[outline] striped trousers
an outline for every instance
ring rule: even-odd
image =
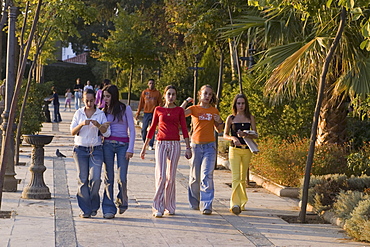
[[[153,212],[159,212],[163,214],[166,209],[171,215],[175,213],[176,206],[175,189],[175,184],[176,172],[181,150],[179,141],[157,141],[156,145],[155,154],[156,163],[155,170],[155,180],[156,190],[155,195],[153,201]]]

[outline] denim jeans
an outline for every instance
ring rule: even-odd
[[[207,209],[212,210],[212,204],[214,197],[214,189],[213,174],[215,165],[216,157],[216,146],[215,142],[204,144],[191,144],[192,148],[192,155],[189,179],[188,197],[190,206],[191,208],[196,209],[200,208],[202,210]]]
[[[75,108],[76,110],[80,108],[81,107],[81,103],[82,93],[80,92],[75,92]]]
[[[126,154],[129,144],[120,142],[118,143],[110,143],[109,141],[105,141],[103,146],[104,154],[104,180],[105,186],[102,205],[103,214],[109,213],[116,214],[117,210],[116,206],[121,209],[125,211],[128,207],[127,184],[127,175],[129,160],[126,159]],[[114,174],[115,176],[114,167],[114,163],[115,155],[117,160],[118,176],[118,187],[119,191],[117,195],[116,201],[114,203]]]
[[[147,134],[147,130],[150,125],[152,121],[153,115],[153,113],[144,113],[143,122],[141,132],[142,138],[144,142],[145,142]],[[151,147],[153,147],[154,143],[154,135],[153,138],[150,140],[149,145]]]
[[[101,172],[103,160],[103,149],[101,145],[100,146],[90,147],[79,146],[75,146],[73,150],[73,157],[75,161],[77,167],[78,179],[78,185],[77,198],[78,204],[83,213],[89,215],[94,211],[98,210],[100,206],[100,200],[99,191],[101,183]]]
[[[54,105],[54,122],[58,122],[62,121],[59,108],[60,108],[60,105],[58,104],[56,105]]]

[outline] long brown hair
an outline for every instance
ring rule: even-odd
[[[104,107],[104,112],[107,116],[108,112],[114,116],[113,122],[117,117],[118,121],[121,121],[126,109],[126,105],[123,103],[119,101],[119,91],[117,86],[116,85],[108,84],[102,90],[104,96],[104,91],[108,92],[111,96],[110,105]]]
[[[232,106],[233,115],[235,116],[237,113],[237,106],[236,108],[237,101],[240,97],[241,98],[245,100],[245,104],[244,115],[248,118],[252,117],[251,116],[249,105],[247,98],[244,94],[237,94],[234,98]]]
[[[208,88],[212,90],[212,97],[209,103],[210,105],[214,107],[217,103],[217,98],[215,93],[212,87],[208,84],[204,85],[199,89],[198,94],[198,102],[200,102],[201,95],[201,91],[206,88]]]

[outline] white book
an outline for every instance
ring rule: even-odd
[[[258,145],[253,139],[247,138],[243,138],[245,142],[248,146],[251,152],[255,154],[257,154],[259,152]],[[255,131],[251,130],[245,130],[246,133],[251,134],[255,134],[258,138],[258,134]]]

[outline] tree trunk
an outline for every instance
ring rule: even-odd
[[[132,61],[130,71],[129,80],[128,91],[128,95],[127,104],[130,105],[131,97],[131,95],[132,81],[134,70],[133,72],[134,68],[134,61]]]
[[[346,140],[346,127],[347,107],[345,103],[341,99],[329,100],[326,98],[324,98],[322,106],[320,113],[317,138],[316,145],[320,146],[321,145],[329,143],[330,144],[343,144]]]
[[[29,35],[26,49],[25,50],[17,72],[16,85],[9,113],[8,120],[8,124],[6,129],[6,133],[4,143],[2,143],[1,157],[0,168],[0,208],[1,210],[2,196],[3,186],[5,171],[5,162],[8,158],[9,154],[5,151],[5,147],[8,147],[11,141],[11,134],[13,123],[14,125],[16,108],[22,83],[23,76],[25,71],[27,59],[31,48],[34,35],[39,18],[39,16],[42,4],[42,0],[39,0],[37,4],[37,9],[36,7],[35,15]]]
[[[319,118],[323,101],[325,96],[326,90],[326,79],[328,72],[330,63],[331,63],[336,47],[337,47],[342,36],[347,16],[347,12],[345,8],[342,8],[340,19],[340,23],[336,35],[332,44],[329,50],[325,59],[321,75],[320,76],[320,80],[318,93],[317,100],[315,108],[314,118],[311,131],[310,144],[306,164],[304,180],[302,192],[302,197],[301,210],[299,214],[299,220],[302,224],[306,222],[306,209],[308,201],[308,190],[309,186],[311,169],[313,161],[315,146],[317,138],[317,133]]]

